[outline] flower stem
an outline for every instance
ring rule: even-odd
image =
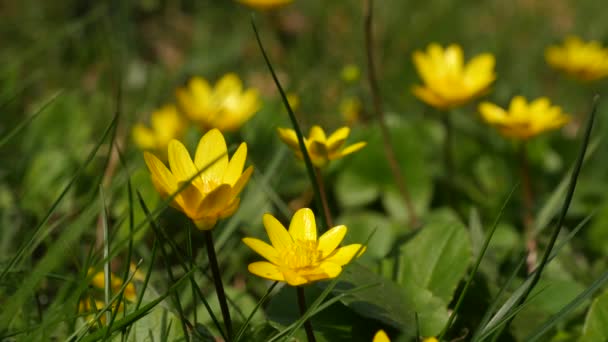
[[[298,304],[301,316],[302,315],[304,315],[307,310],[307,308],[305,298],[304,288],[300,286],[296,287],[296,288],[298,300]],[[316,342],[311,322],[312,321],[308,320],[304,323],[304,327],[306,332],[308,342]]]
[[[226,329],[226,334],[229,341],[232,339],[232,324],[229,309],[227,303],[227,299],[225,294],[217,259],[216,254],[214,247],[212,232],[211,230],[207,230],[204,232],[205,238],[207,251],[209,260],[209,264],[211,268],[216,290],[217,295]]]
[[[406,209],[409,215],[409,223],[412,228],[417,227],[417,218],[412,200],[407,187],[404,175],[397,161],[393,147],[390,138],[390,132],[386,123],[382,106],[382,101],[378,84],[374,61],[373,46],[372,24],[373,12],[373,0],[366,0],[364,4],[365,12],[365,25],[364,29],[365,35],[365,44],[368,67],[368,79],[373,101],[374,111],[381,130],[383,141],[384,149],[388,163],[399,191],[405,203]]]
[[[526,242],[527,256],[527,265],[528,273],[532,272],[536,264],[537,258],[537,246],[532,229],[533,229],[534,219],[533,215],[534,197],[531,184],[531,177],[529,169],[529,164],[527,154],[526,143],[522,142],[519,147],[519,153],[522,188],[523,213],[522,220],[524,228],[524,233]]]
[[[315,175],[317,179],[317,182],[319,186],[319,190],[322,204],[326,219],[328,227],[326,227],[326,231],[333,227],[333,221],[331,213],[328,202],[327,195],[325,187],[322,173],[320,168],[315,168]]]

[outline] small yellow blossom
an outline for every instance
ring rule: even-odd
[[[425,86],[415,85],[412,90],[415,96],[426,103],[436,108],[443,110],[459,106],[487,92],[489,87],[496,77],[494,70],[495,60],[493,55],[488,53],[477,55],[465,65],[463,61],[463,51],[459,45],[453,44],[444,49],[440,45],[433,43],[428,46],[427,52],[415,51],[413,55],[413,60],[418,73]]]
[[[421,341],[424,342],[438,342],[438,339],[435,337],[427,337],[429,338],[425,338]]]
[[[308,138],[304,138],[304,143],[311,159],[312,163],[317,167],[324,167],[329,161],[339,159],[349,154],[356,152],[365,146],[367,142],[359,142],[344,148],[343,146],[351,130],[347,127],[341,127],[328,137],[320,126],[315,125],[311,128]],[[300,149],[298,140],[295,130],[283,128],[278,128],[278,132],[280,139],[290,147],[299,159],[304,159]]]
[[[537,99],[528,104],[525,98],[521,96],[517,96],[512,99],[508,111],[494,104],[487,102],[480,103],[479,111],[486,122],[497,127],[500,132],[505,136],[524,140],[535,136],[543,132],[559,128],[569,121],[569,116],[563,114],[561,108],[557,106],[551,106],[550,102],[547,98],[543,97]]]
[[[151,113],[150,128],[138,122],[133,128],[132,133],[133,139],[137,146],[143,150],[166,151],[169,141],[181,138],[186,128],[185,122],[178,112],[174,105],[167,105]]]
[[[294,0],[236,0],[239,2],[243,4],[258,10],[265,10],[277,8],[288,4],[292,2]]]
[[[343,99],[340,103],[339,108],[341,114],[347,125],[352,125],[356,123],[360,120],[360,115],[362,107],[361,101],[356,97],[348,97]]]
[[[346,64],[342,69],[341,73],[341,77],[345,82],[350,83],[358,81],[360,77],[360,70],[357,65],[353,64]]]
[[[193,220],[197,227],[202,230],[212,229],[220,218],[224,218],[233,214],[238,208],[240,201],[239,195],[248,181],[253,171],[252,166],[243,171],[247,153],[247,144],[242,142],[229,161],[226,142],[221,132],[217,129],[212,129],[200,139],[193,162],[184,145],[176,140],[170,141],[168,149],[168,158],[170,170],[156,157],[150,153],[144,152],[145,161],[151,173],[153,184],[163,199],[176,193],[171,205]],[[184,183],[193,180],[181,192],[177,193]]]
[[[584,42],[578,37],[574,36],[569,36],[564,41],[563,45],[554,45],[547,48],[545,53],[545,57],[548,63],[555,68],[563,71],[571,76],[584,81],[591,81],[603,78],[608,76],[608,48],[603,48],[600,43],[596,41]]]
[[[388,336],[384,330],[379,330],[375,335],[372,342],[390,342],[390,340]]]
[[[104,272],[96,272],[91,279],[91,284],[96,288],[101,289],[105,289],[105,276]],[[125,288],[123,294],[124,298],[132,302],[136,301],[136,294],[135,287],[133,283],[128,283]],[[124,283],[123,284],[123,279],[113,273],[111,275],[111,290],[115,293],[119,292]],[[87,271],[89,275],[93,274],[96,271],[92,268]]]
[[[331,228],[318,239],[314,214],[309,208],[302,208],[295,213],[287,230],[276,218],[269,214],[264,215],[263,222],[272,246],[261,240],[253,238],[244,238],[243,242],[257,253],[268,260],[249,264],[248,270],[252,273],[263,278],[284,282],[292,286],[298,286],[318,281],[337,277],[341,272],[343,266],[349,263],[352,259],[361,255],[366,248],[359,244],[353,244],[338,248],[347,231],[347,226],[341,225]]]
[[[236,74],[228,73],[221,78],[212,88],[206,80],[199,77],[195,77],[191,79],[186,87],[178,88],[176,92],[176,96],[180,107],[187,117],[194,122],[204,130],[209,130],[213,128],[217,128],[223,132],[233,131],[237,130],[258,111],[261,105],[258,92],[255,88],[250,88],[243,91],[243,86],[241,80]]]

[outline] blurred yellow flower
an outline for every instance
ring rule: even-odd
[[[186,128],[185,120],[179,114],[175,105],[166,105],[151,113],[150,128],[140,123],[135,124],[132,130],[132,136],[134,141],[138,147],[144,150],[166,151],[169,141],[173,139],[177,139],[181,138]]]
[[[429,338],[425,338],[421,341],[424,342],[438,342],[438,339],[435,337],[427,337]]]
[[[253,170],[252,166],[243,171],[247,153],[247,146],[245,142],[241,144],[229,161],[226,143],[222,134],[218,129],[212,129],[200,139],[193,162],[184,145],[175,139],[170,142],[168,148],[168,159],[170,170],[156,157],[152,153],[144,152],[145,161],[151,173],[152,182],[163,199],[176,193],[171,205],[193,220],[197,227],[202,230],[212,229],[220,218],[224,218],[233,214],[238,208],[240,201],[239,195],[251,176]],[[177,193],[184,183],[189,181],[193,176],[194,178],[181,192]]]
[[[96,314],[105,307],[104,301],[98,300],[92,300],[88,298],[79,301],[78,312],[86,314],[85,320],[90,324],[94,324],[94,319]],[[104,325],[106,324],[106,315],[102,313],[99,317],[99,321]],[[124,305],[121,303],[118,307],[117,313],[124,311]],[[108,310],[113,310],[116,308],[116,304],[114,302]]]
[[[304,138],[304,143],[311,159],[312,163],[317,167],[324,167],[329,161],[339,159],[347,155],[357,151],[365,146],[367,142],[359,142],[344,148],[343,146],[351,130],[347,127],[341,127],[328,137],[320,126],[315,125],[311,128],[308,138]],[[304,159],[299,146],[298,140],[295,130],[283,128],[278,128],[278,132],[280,139],[290,147],[299,159]]]
[[[569,120],[569,116],[563,114],[561,108],[557,106],[551,106],[550,102],[547,98],[543,97],[537,99],[528,104],[525,98],[521,96],[517,96],[512,99],[508,111],[494,104],[487,102],[480,103],[479,111],[486,122],[497,127],[503,136],[520,139],[528,139],[546,131],[556,129],[566,124]]]
[[[239,2],[252,8],[260,10],[264,10],[276,8],[286,5],[292,2],[294,0],[236,0]]]
[[[272,246],[261,240],[253,238],[244,238],[243,242],[257,253],[268,260],[249,264],[248,270],[252,273],[263,278],[284,282],[292,286],[297,286],[336,277],[341,273],[343,266],[349,263],[352,259],[361,255],[366,248],[359,244],[353,244],[338,248],[347,231],[347,226],[341,225],[331,228],[318,239],[314,214],[309,208],[302,208],[295,213],[287,230],[276,218],[269,214],[264,215],[263,222]]]
[[[243,91],[243,86],[241,81],[237,75],[232,73],[228,73],[221,78],[212,88],[206,80],[199,77],[195,77],[191,79],[186,87],[177,88],[176,95],[180,107],[187,117],[204,130],[208,130],[216,128],[224,132],[237,130],[258,111],[261,105],[258,92],[255,88],[250,88]]]
[[[101,271],[94,274],[91,281],[91,285],[99,289],[105,289],[105,278],[104,273],[105,272]],[[134,302],[137,298],[134,283],[128,283],[125,288],[123,294],[124,298],[132,302]],[[121,288],[124,284],[122,278],[112,273],[111,276],[111,289],[113,293],[117,293]],[[88,271],[88,275],[92,274],[96,271],[91,268]]]
[[[488,91],[489,87],[496,77],[494,70],[495,60],[493,55],[489,53],[477,55],[465,65],[463,61],[463,51],[459,45],[453,44],[445,49],[434,42],[427,47],[427,52],[415,51],[413,55],[413,60],[418,73],[425,86],[415,85],[412,90],[415,96],[426,103],[436,108],[443,110],[459,106]]]
[[[564,41],[563,45],[556,45],[550,46],[546,49],[545,56],[548,63],[555,68],[563,71],[571,76],[584,81],[591,81],[603,78],[608,76],[608,48],[603,48],[600,43],[596,41],[584,42],[579,38],[575,36],[569,36]]]
[[[356,123],[360,120],[360,114],[362,106],[361,101],[356,97],[347,97],[342,99],[339,105],[339,110],[341,114],[347,125],[352,125]]]
[[[295,93],[288,93],[287,96],[286,94],[287,100],[292,110],[295,111],[299,108],[300,103],[300,99],[298,95]]]
[[[353,64],[346,64],[342,69],[341,73],[341,77],[345,82],[350,83],[354,82],[358,80],[359,80],[360,74],[360,70],[357,65]]]
[[[390,342],[390,340],[388,336],[384,330],[379,330],[375,335],[372,342]]]

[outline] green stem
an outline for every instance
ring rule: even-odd
[[[446,193],[448,202],[451,207],[454,208],[454,198],[452,194],[454,190],[453,182],[454,170],[454,165],[452,149],[453,131],[450,113],[439,113],[442,124],[444,128],[445,135],[443,143],[443,147],[445,176],[446,182],[448,186],[448,190]]]
[[[298,302],[299,309],[302,316],[306,313],[307,309],[305,297],[304,288],[300,286],[296,287]],[[304,327],[306,332],[308,342],[316,342],[311,322],[312,321],[308,320],[304,323]]]
[[[531,273],[536,265],[537,259],[537,246],[533,231],[534,219],[533,214],[534,200],[531,177],[527,153],[526,142],[522,142],[519,147],[519,154],[521,174],[522,190],[523,212],[522,221],[524,229],[524,235],[526,243],[527,255],[527,267],[528,273]]]
[[[323,176],[320,168],[315,168],[315,175],[317,179],[317,183],[319,186],[319,191],[321,199],[322,205],[325,215],[327,226],[327,231],[334,226],[332,217],[328,202],[326,190],[324,183]]]
[[[204,234],[205,235],[206,247],[208,255],[209,260],[209,264],[211,268],[216,290],[217,295],[226,329],[226,332],[229,342],[232,338],[232,324],[230,314],[224,289],[214,246],[212,232],[211,230],[206,230]]]

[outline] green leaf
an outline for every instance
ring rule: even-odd
[[[411,284],[429,290],[433,295],[442,299],[445,303],[449,303],[459,282],[461,281],[465,274],[471,258],[471,244],[465,227],[450,210],[439,210],[430,215],[419,234],[400,247],[401,253],[402,268],[400,282],[407,285]]]
[[[361,257],[364,259],[370,259],[377,260],[386,256],[391,249],[397,235],[400,229],[401,225],[391,221],[381,214],[369,211],[357,211],[359,212],[347,213],[335,221],[348,227],[348,233],[343,244],[358,243],[363,243],[376,228],[377,232],[372,237],[368,243],[366,253]]]
[[[606,291],[596,299],[594,299],[585,319],[582,335],[578,342],[591,342],[608,340],[608,291]]]

